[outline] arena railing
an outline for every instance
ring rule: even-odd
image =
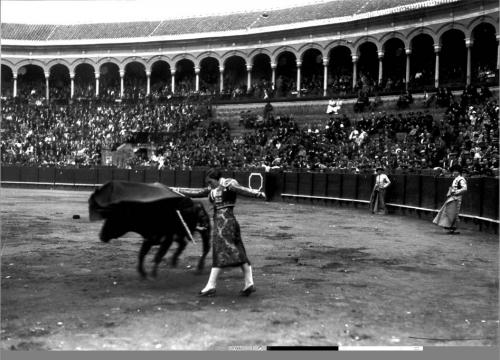
[[[270,201],[286,201],[291,199],[316,204],[336,203],[368,206],[375,179],[373,174],[297,172],[268,172],[247,170],[249,171],[224,171],[223,176],[234,178],[244,185],[254,188],[263,188]],[[159,182],[169,186],[184,187],[204,187],[206,169],[188,170],[159,170],[150,168],[140,169],[124,169],[112,167],[72,168],[13,166],[2,165],[1,170],[1,183],[3,187],[67,188],[92,190],[109,181],[114,180],[141,182]],[[409,212],[433,214],[438,210],[445,200],[445,195],[453,178],[443,176],[408,174],[388,174],[391,182],[386,194],[386,200],[389,209]],[[499,177],[467,177],[468,191],[464,195],[460,217],[466,220],[471,220],[480,224],[499,225]]]
[[[282,199],[291,199],[305,201],[312,203],[325,202],[332,202],[368,205],[376,176],[369,174],[335,174],[313,173],[284,173],[280,187],[282,188],[281,195]],[[436,213],[445,200],[445,194],[452,181],[452,177],[406,174],[390,174],[391,184],[387,190],[386,199],[389,209],[395,210],[416,212],[419,216],[423,213],[431,214]],[[498,178],[490,177],[470,177],[468,181],[468,191],[463,197],[462,207],[460,217],[466,220],[471,220],[478,223],[480,227],[484,224],[491,224],[496,226],[500,223],[498,219]]]

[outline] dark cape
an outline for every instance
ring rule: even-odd
[[[125,208],[138,208],[142,209],[146,208],[157,209],[168,209],[171,211],[181,210],[194,206],[191,199],[181,194],[174,191],[165,185],[160,183],[141,183],[121,181],[111,181],[96,189],[89,198],[89,217],[91,221],[104,220],[114,213]]]

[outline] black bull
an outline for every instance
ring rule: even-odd
[[[145,278],[146,274],[143,263],[145,256],[153,245],[161,245],[154,258],[154,266],[151,275],[156,276],[159,264],[174,240],[179,244],[172,258],[172,266],[176,265],[180,255],[186,246],[186,237],[190,237],[187,228],[191,234],[197,230],[201,235],[203,251],[197,266],[198,270],[203,270],[205,259],[210,249],[210,223],[209,216],[202,203],[178,194],[161,184],[146,184],[114,181],[104,185],[93,193],[89,200],[89,211],[91,220],[106,219],[100,232],[100,239],[105,242],[118,238],[129,232],[136,232],[144,238],[139,254],[138,272]]]

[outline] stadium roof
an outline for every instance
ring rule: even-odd
[[[158,39],[183,35],[208,34],[221,35],[244,31],[261,32],[265,31],[282,30],[284,26],[311,26],[335,23],[340,23],[373,17],[431,7],[465,0],[336,0],[318,4],[273,10],[264,12],[258,11],[178,19],[171,19],[159,21],[124,22],[89,24],[63,25],[23,24],[1,23],[1,33],[2,39],[34,42],[53,42],[78,40],[127,39]]]

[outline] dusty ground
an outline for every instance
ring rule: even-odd
[[[444,235],[441,229],[423,220],[395,215],[374,216],[364,209],[315,207],[300,204],[270,203],[240,199],[236,210],[249,256],[252,261],[257,292],[247,299],[236,296],[243,283],[240,269],[226,270],[219,279],[217,297],[200,299],[196,295],[208,277],[209,267],[200,277],[194,270],[201,248],[201,243],[188,245],[176,270],[168,266],[169,252],[156,280],[141,280],[135,270],[140,242],[138,235],[131,233],[106,245],[97,240],[101,222],[89,222],[87,207],[88,191],[33,190],[2,188],[1,193],[2,228],[1,279],[1,349],[124,350],[228,350],[230,346],[303,345],[436,345],[474,346],[498,345],[498,236],[467,230],[456,236]],[[73,214],[79,214],[81,219],[73,220]]]

